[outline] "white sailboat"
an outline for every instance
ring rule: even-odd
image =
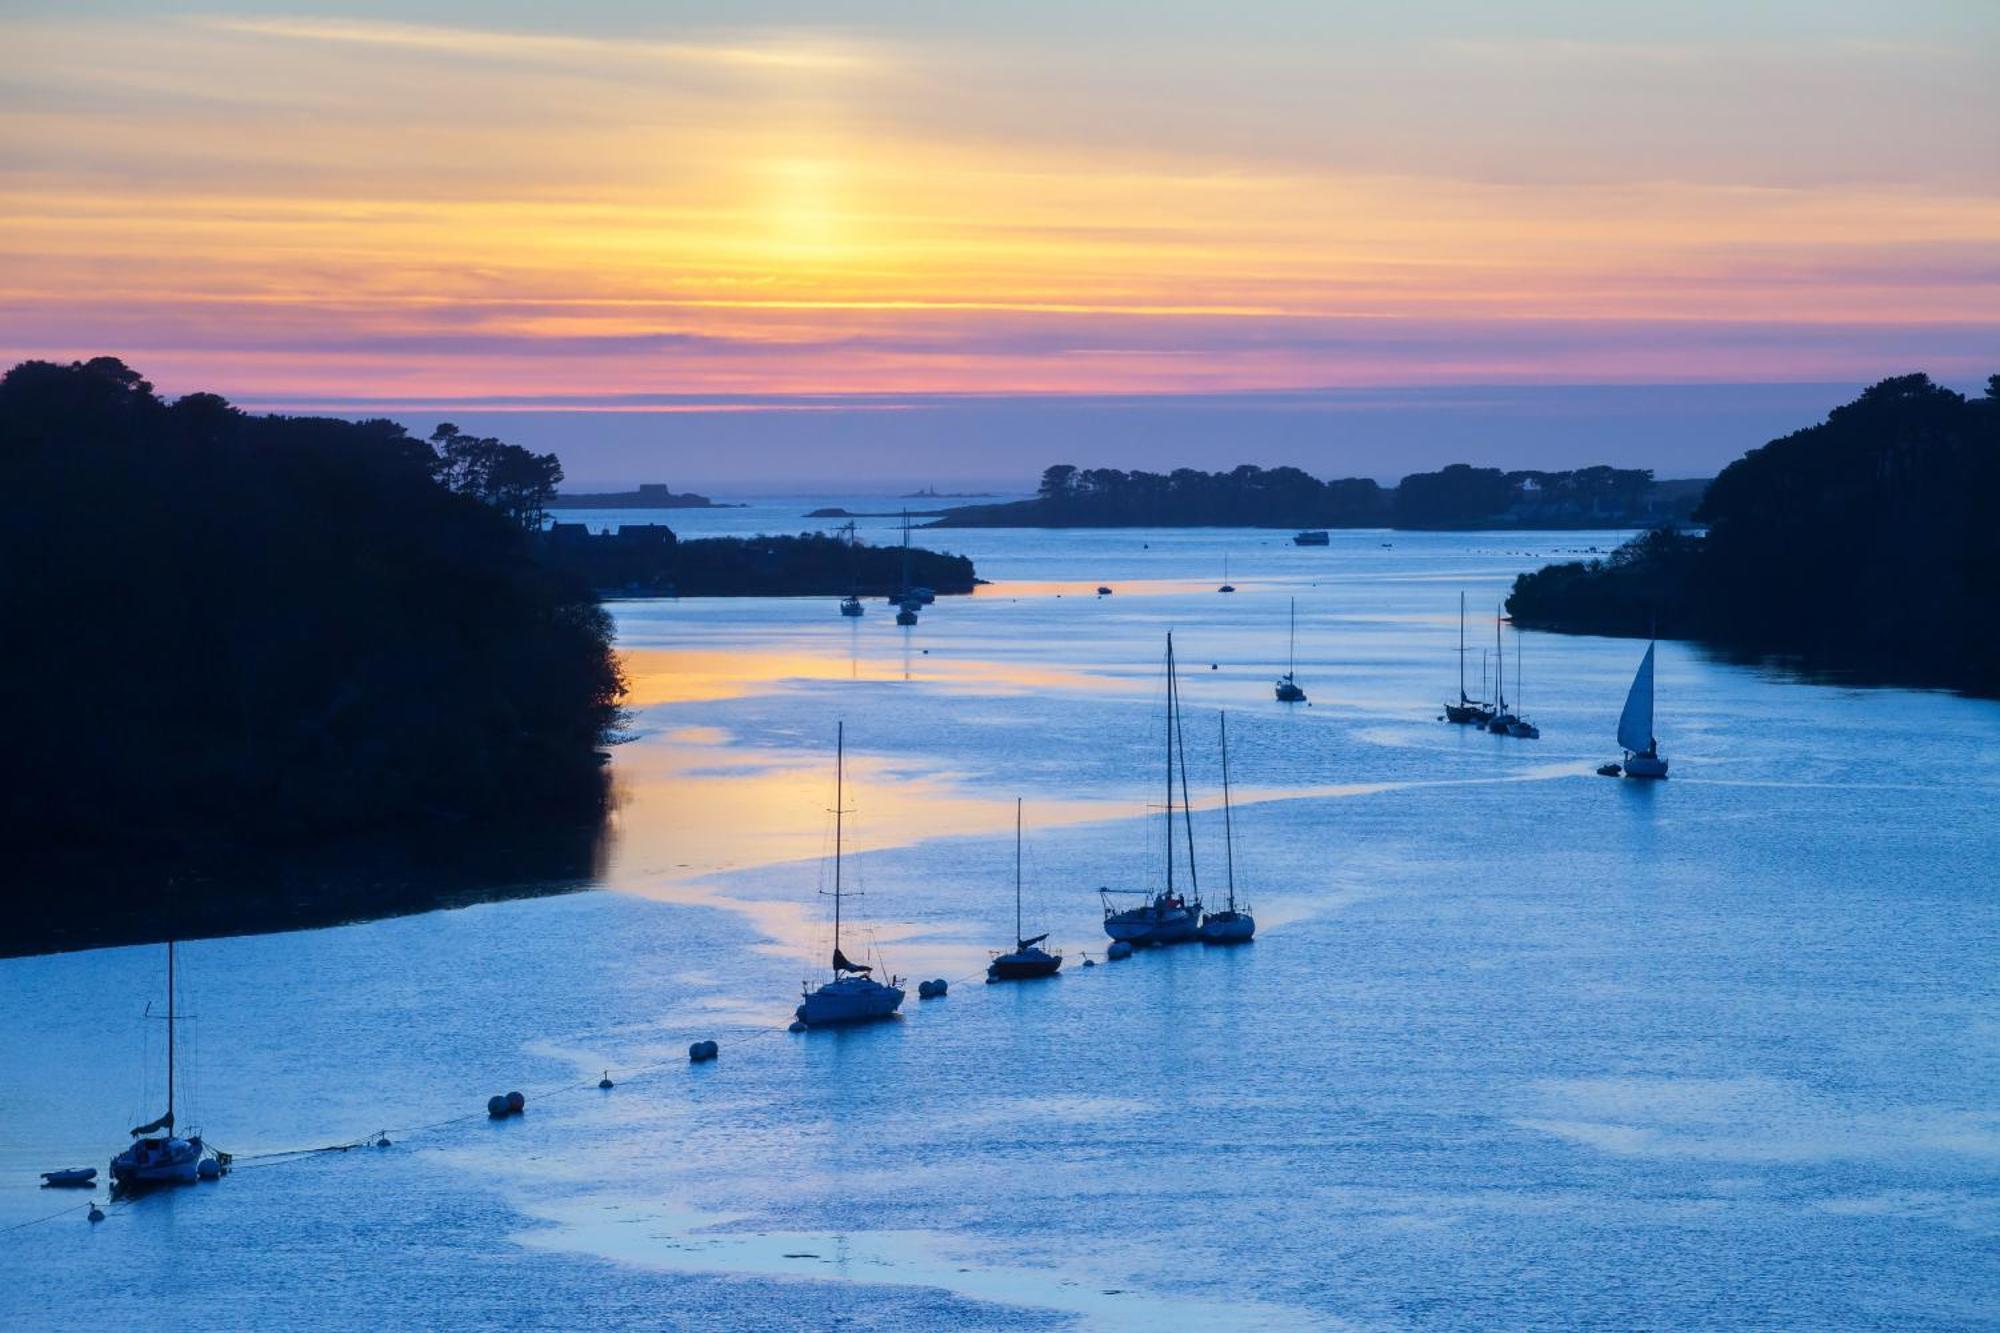
[[[987,974],[992,981],[1040,978],[1055,975],[1061,967],[1062,957],[1059,951],[1051,952],[1038,947],[1048,938],[1047,932],[1034,937],[1024,937],[1022,921],[1022,802],[1017,798],[1015,875],[1015,947],[1013,951],[996,956],[989,964]]]
[[[1290,626],[1288,640],[1288,671],[1276,681],[1275,696],[1279,702],[1302,702],[1307,700],[1306,692],[1295,681],[1296,606],[1296,599],[1292,598],[1290,608]]]
[[[1100,889],[1105,931],[1112,940],[1133,945],[1152,945],[1185,942],[1197,938],[1202,911],[1193,855],[1192,817],[1188,807],[1184,748],[1181,738],[1177,676],[1171,631],[1167,636],[1166,667],[1167,678],[1165,876],[1161,891]],[[1184,896],[1176,889],[1174,847],[1175,785],[1177,757],[1187,855],[1188,894]],[[1113,899],[1119,896],[1140,896],[1146,901],[1127,909],[1116,908]]]
[[[1650,644],[1635,675],[1619,719],[1616,739],[1624,750],[1623,771],[1627,777],[1645,779],[1665,779],[1668,774],[1668,760],[1658,752],[1658,742],[1654,736],[1655,670],[1656,642]]]
[[[1229,795],[1230,791],[1227,751],[1226,713],[1220,715],[1223,805],[1227,878],[1227,906],[1223,911],[1204,913],[1200,928],[1200,938],[1207,943],[1240,943],[1250,941],[1254,936],[1255,922],[1246,905],[1239,909],[1234,891],[1233,860],[1233,825]]]
[[[218,1178],[228,1167],[228,1155],[209,1151],[199,1131],[183,1135],[175,1134],[176,1114],[177,1023],[176,950],[174,941],[167,942],[167,983],[166,1048],[167,1060],[166,1111],[161,1117],[130,1130],[134,1142],[110,1161],[111,1189],[117,1193],[133,1193],[155,1186]]]
[[[894,1015],[904,997],[899,978],[891,977],[888,985],[872,979],[873,966],[853,963],[842,952],[840,938],[843,900],[842,853],[844,810],[844,722],[837,727],[834,873],[833,877],[834,921],[831,980],[815,987],[809,982],[804,984],[802,1003],[794,1010],[797,1021],[808,1028],[844,1025],[886,1018]]]

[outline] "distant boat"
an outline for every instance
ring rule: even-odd
[[[836,770],[835,843],[833,870],[834,932],[831,962],[832,979],[814,988],[808,981],[803,988],[803,1001],[795,1010],[795,1018],[808,1028],[844,1025],[887,1018],[894,1015],[905,995],[894,976],[886,985],[871,978],[872,965],[854,964],[842,953],[841,942],[843,888],[842,879],[842,856],[844,821],[844,723],[837,726]]]
[[[864,607],[858,595],[851,593],[841,601],[839,608],[841,615],[849,617],[858,617],[864,615]]]
[[[1295,681],[1296,601],[1293,597],[1290,608],[1290,628],[1288,644],[1288,671],[1276,681],[1275,696],[1279,702],[1303,702],[1307,700],[1306,693]]]
[[[176,1105],[177,1025],[180,1020],[177,1011],[175,942],[167,942],[166,1089],[166,1113],[129,1131],[134,1142],[110,1161],[111,1189],[116,1193],[133,1193],[159,1185],[185,1184],[218,1177],[228,1167],[228,1156],[208,1150],[199,1131],[184,1136],[176,1135]]]
[[[1023,937],[1021,894],[1022,831],[1021,802],[1017,797],[1015,876],[1015,949],[1011,952],[996,956],[989,964],[987,971],[990,980],[1013,980],[1045,977],[1055,975],[1062,965],[1061,952],[1048,952],[1038,946],[1049,937],[1046,932],[1034,937]]]
[[[1307,530],[1296,533],[1293,539],[1294,544],[1300,546],[1328,546],[1330,542],[1330,533],[1325,530]]]
[[[1223,566],[1224,580],[1217,590],[1221,593],[1234,593],[1237,589],[1229,582],[1227,554],[1223,558]]]
[[[1177,677],[1172,636],[1169,631],[1166,652],[1167,699],[1166,710],[1166,860],[1163,887],[1158,891],[1100,889],[1105,931],[1112,940],[1135,945],[1151,945],[1183,942],[1197,938],[1201,911],[1193,853],[1193,824],[1188,806],[1184,750],[1181,735]],[[1190,894],[1183,896],[1176,888],[1174,870],[1175,779],[1178,762]],[[1120,910],[1114,905],[1115,896],[1139,896],[1145,900],[1140,905]]]
[[[1540,739],[1539,728],[1523,716],[1518,716],[1508,729],[1508,734],[1516,738],[1531,739]],[[1516,693],[1515,706],[1518,714],[1521,709],[1523,694],[1521,662],[1522,648],[1521,633],[1517,626],[1515,631],[1517,668],[1516,677]]]
[[[895,617],[896,623],[901,626],[915,626],[918,622],[917,604],[912,602],[905,602],[899,608]]]
[[[1233,826],[1229,796],[1230,791],[1227,749],[1226,712],[1220,719],[1223,808],[1225,827],[1225,846],[1228,894],[1226,907],[1223,911],[1204,913],[1199,930],[1201,939],[1208,943],[1238,943],[1250,941],[1254,937],[1255,921],[1247,907],[1238,908],[1234,890],[1233,863]]]
[[[1655,670],[1656,643],[1651,642],[1634,677],[1618,723],[1617,740],[1625,752],[1623,766],[1625,776],[1642,779],[1665,779],[1668,774],[1668,761],[1658,753],[1658,742],[1654,736]]]
[[[1494,684],[1495,698],[1493,706],[1485,722],[1486,729],[1493,734],[1508,734],[1511,727],[1518,719],[1509,711],[1504,690],[1504,650],[1501,637],[1504,609],[1496,604],[1495,630],[1496,644],[1494,652]]]
[[[1483,705],[1466,694],[1465,687],[1465,596],[1462,590],[1460,595],[1458,664],[1459,686],[1457,704],[1447,703],[1444,707],[1445,717],[1448,722],[1462,725],[1483,723]]]

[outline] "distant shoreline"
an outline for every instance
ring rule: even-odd
[[[697,493],[675,493],[662,483],[646,483],[631,491],[586,493],[559,493],[547,500],[544,507],[548,509],[679,509],[748,507],[742,504],[720,503]]]

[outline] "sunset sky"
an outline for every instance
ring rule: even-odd
[[[1679,4],[577,4],[25,4],[0,2],[0,356],[122,355],[170,393],[210,387],[248,405],[478,420],[563,450],[573,478],[756,476],[767,463],[813,476],[930,466],[919,479],[1032,475],[1052,447],[1083,464],[1143,462],[1146,422],[1170,415],[1166,463],[1302,462],[1321,472],[1396,472],[1396,458],[1479,454],[1452,402],[1533,403],[1520,435],[1589,454],[1628,391],[1665,406],[1634,430],[1663,472],[1698,470],[1838,401],[1847,386],[1914,368],[1969,384],[2000,368],[2000,6],[1988,0]],[[1677,458],[1669,423],[1758,404]],[[769,452],[756,466],[711,456],[739,443]],[[1007,451],[1023,421],[1047,440]],[[823,449],[859,441],[845,465]]]

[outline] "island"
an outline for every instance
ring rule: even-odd
[[[1517,578],[1506,607],[1520,627],[1578,633],[1691,638],[1743,659],[1780,659],[1807,672],[1860,681],[1944,687],[1982,696],[2000,696],[2000,525],[1993,520],[2000,489],[2000,375],[1989,378],[1984,396],[1974,400],[1913,373],[1880,381],[1818,423],[1752,450],[1718,475],[1691,516],[1706,532],[1657,528],[1634,538],[1606,559],[1550,565]]]
[[[1621,528],[1685,522],[1707,484],[1698,480],[1655,480],[1650,470],[1599,466],[1568,471],[1506,470],[1455,464],[1435,472],[1410,474],[1392,488],[1362,477],[1323,481],[1295,467],[1263,468],[1246,464],[1225,473],[1180,469],[1168,474],[1056,465],[1045,470],[1035,496],[1021,501],[950,508],[931,527],[1156,527],[1229,526],[1309,529],[1376,528],[1449,530]]]
[[[633,492],[559,493],[549,496],[545,507],[551,509],[671,509],[745,507],[741,505],[720,504],[707,497],[693,493],[675,493],[664,483],[642,483]]]
[[[916,548],[873,546],[825,533],[808,532],[792,536],[715,537],[681,540],[663,524],[624,525],[611,532],[593,533],[580,523],[554,523],[545,537],[550,562],[605,596],[653,597],[658,596],[888,596],[909,587],[927,587],[939,595],[968,594],[979,584],[972,562],[965,557]]]

